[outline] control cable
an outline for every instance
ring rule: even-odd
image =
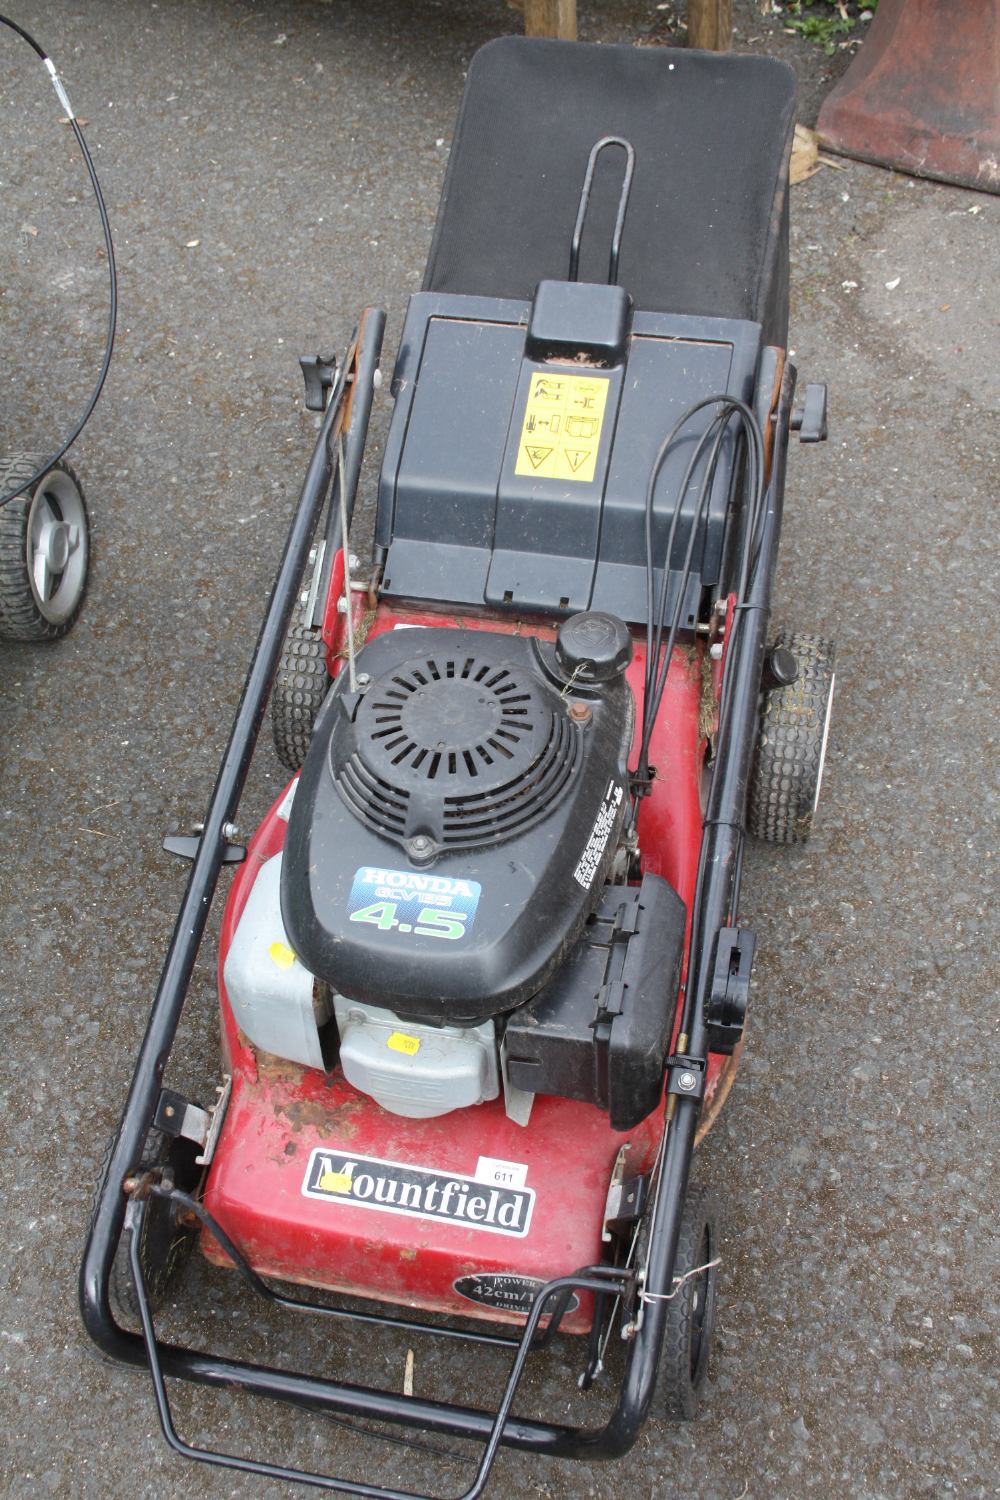
[[[104,354],[95,386],[83,412],[69,436],[29,479],[0,497],[0,508],[32,488],[66,453],[79,436],[93,412],[106,380],[112,356],[117,319],[118,296],[117,275],[111,232],[106,206],[92,158],[62,81],[52,61],[37,41],[21,25],[0,14],[0,24],[17,34],[30,46],[44,64],[59,101],[72,128],[84,160],[96,200],[104,236],[110,283],[110,304]]]

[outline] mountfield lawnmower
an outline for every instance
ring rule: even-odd
[[[82,1313],[95,1342],[117,1359],[150,1366],[163,1431],[179,1454],[371,1496],[409,1493],[196,1448],[176,1435],[166,1387],[170,1376],[249,1390],[317,1410],[480,1440],[482,1453],[467,1497],[481,1493],[499,1444],[562,1457],[609,1458],[629,1449],[649,1411],[690,1418],[709,1358],[718,1256],[714,1211],[687,1183],[693,1147],[727,1092],[742,1040],[755,938],[736,923],[745,829],[783,843],[807,837],[819,789],[832,685],[832,648],[812,636],[768,637],[789,430],[812,442],[825,436],[825,390],[815,385],[793,410],[794,370],[786,358],[788,161],[794,107],[791,70],[757,58],[508,39],[486,46],[471,66],[422,292],[410,300],[391,386],[395,404],[378,486],[373,552],[367,564],[351,554],[350,527],[385,318],[366,311],[344,361],[303,360],[308,404],[326,412],[214,794],[198,837],[166,841],[194,864],[119,1131],[110,1149],[81,1276]],[[509,1351],[509,1374],[496,1410],[483,1410],[193,1351],[156,1338],[155,1305],[190,1240],[276,1305]],[[220,868],[238,864],[224,914],[219,969],[225,1077],[215,1108],[201,1109],[162,1082]],[[589,1430],[514,1411],[522,1372],[557,1335],[578,1335],[582,1390],[597,1381],[612,1337],[626,1353],[611,1419]],[[245,850],[236,843],[236,809],[272,680],[276,748],[294,775]],[[277,1291],[262,1278],[323,1289],[322,1299]]]

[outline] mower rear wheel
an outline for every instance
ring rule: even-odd
[[[178,1222],[174,1205],[162,1198],[151,1196],[147,1202],[140,1244],[140,1257],[150,1309],[154,1313],[162,1306],[176,1277],[191,1254],[197,1234],[196,1229]],[[177,1187],[190,1193],[196,1187],[200,1172],[194,1159],[198,1149],[189,1141],[172,1138],[155,1129],[149,1132],[139,1171],[170,1167]],[[128,1237],[123,1233],[112,1267],[109,1283],[109,1300],[116,1319],[132,1327],[140,1326],[139,1306],[130,1263]]]
[[[87,587],[90,552],[89,516],[83,492],[74,470],[62,459],[27,491],[0,508],[0,637],[40,643],[60,639],[69,631],[79,613]],[[0,495],[29,480],[45,460],[45,454],[17,454],[0,461]]]
[[[765,695],[749,798],[748,831],[769,843],[786,844],[804,843],[809,837],[820,794],[835,681],[833,644],[817,636],[799,633],[781,634],[775,644],[794,655],[798,671],[795,682],[771,687]]]
[[[310,744],[317,715],[331,684],[321,631],[294,622],[287,632],[273,687],[271,701],[271,718],[275,747],[279,760],[291,772],[301,768]]]
[[[690,1187],[685,1200],[674,1270],[674,1294],[666,1303],[666,1323],[658,1380],[660,1407],[668,1420],[690,1421],[697,1415],[701,1388],[707,1375],[714,1329],[716,1298],[716,1266],[701,1270],[718,1257],[715,1203],[706,1188]]]

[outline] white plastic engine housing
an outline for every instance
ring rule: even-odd
[[[500,1087],[498,1052],[493,1019],[474,1027],[431,1026],[400,1019],[390,1011],[336,996],[334,1004],[340,1039],[340,1062],[346,1079],[353,1087],[375,1099],[386,1111],[409,1118],[430,1118],[496,1098]]]
[[[237,1024],[255,1046],[284,1059],[318,1069],[325,1067],[319,1028],[329,1019],[329,1007],[316,999],[316,980],[291,950],[280,911],[281,853],[264,863],[254,883],[225,960],[223,974],[226,993]]]

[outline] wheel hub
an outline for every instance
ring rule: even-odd
[[[63,521],[53,521],[45,524],[40,535],[38,547],[38,554],[44,561],[49,571],[54,574],[60,573],[65,569],[73,548],[72,529]]]

